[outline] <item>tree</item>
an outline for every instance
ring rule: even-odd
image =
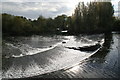
[[[120,21],[113,18],[113,14],[114,12],[113,7],[111,3],[112,2],[92,2],[85,4],[83,3],[85,2],[80,2],[82,3],[79,3],[75,10],[73,15],[68,17],[69,16],[64,15],[60,15],[54,18],[55,19],[50,18],[46,18],[42,16],[40,16],[36,19],[38,20],[33,20],[33,21],[22,16],[16,16],[8,14],[2,14],[2,23],[3,29],[2,27],[3,33],[13,35],[21,35],[38,34],[55,33],[56,33],[58,28],[58,32],[61,32],[63,30],[68,30],[69,34],[73,34],[88,33],[95,33],[102,32],[106,33],[107,32],[111,32],[113,28],[113,30],[115,30],[119,29],[119,25]],[[114,26],[114,28],[111,27]]]
[[[112,29],[113,27],[113,31],[120,31],[120,19],[118,18],[114,18],[114,23]]]
[[[102,31],[103,30],[105,32],[111,31],[112,29],[113,22],[113,18],[114,10],[112,5],[111,2],[102,2],[98,3],[99,14],[98,12],[99,16],[99,24],[98,24]]]
[[[112,30],[113,20],[113,14],[114,12],[113,7],[111,3],[112,2],[93,2],[87,3],[87,5],[84,4],[84,2],[80,3],[79,3],[75,10],[74,14],[72,18],[72,19],[74,22],[74,28],[73,28],[76,33],[82,33],[80,32],[85,33],[83,32],[87,33],[86,32],[88,33],[97,32],[110,32]]]
[[[52,18],[48,18],[46,24],[46,32],[53,33],[57,32],[56,31],[56,27],[57,28],[55,25],[54,20]]]
[[[8,14],[2,14],[2,28],[3,34],[6,33],[6,34],[15,35],[20,35],[27,34],[31,34],[30,31],[31,33],[32,27],[31,22],[24,17],[20,16],[15,16]]]
[[[66,25],[67,17],[66,15],[61,15],[56,17],[55,16],[54,23],[55,21],[55,26],[61,30],[65,30],[67,27],[66,28],[67,23]]]

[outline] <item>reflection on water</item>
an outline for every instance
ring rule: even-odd
[[[94,58],[98,58],[103,59],[99,61],[104,61],[105,56],[110,52],[111,46],[113,43],[113,41],[112,34],[108,35],[110,34],[105,34],[105,39],[104,37],[105,41],[103,45],[103,48],[98,52],[90,57]]]
[[[45,74],[46,75],[42,75],[42,78],[117,78],[119,77],[119,73],[120,67],[118,61],[119,56],[118,55],[119,52],[118,51],[119,49],[117,48],[120,48],[119,46],[120,36],[119,34],[105,34],[105,42],[102,49],[95,54],[88,58],[82,61],[82,63],[80,63],[80,64],[69,69],[65,70],[61,72],[62,71],[58,71],[54,73],[50,73],[49,75]],[[39,76],[38,76],[36,77],[41,77]]]
[[[117,78],[118,76],[118,50],[119,34],[113,34],[109,35],[105,34],[107,35],[90,35],[70,36],[54,36],[50,37],[46,36],[38,36],[26,37],[10,38],[10,37],[4,40],[3,51],[3,74],[3,78],[20,78],[29,77],[33,76],[38,78],[39,77],[46,78],[50,77],[51,78],[112,78]],[[71,46],[78,47],[88,45],[92,45],[103,39],[104,37],[105,41],[105,42],[103,46],[97,53],[93,52],[83,52],[76,50],[68,49],[64,47],[68,46],[66,47]],[[28,55],[20,57],[4,57],[7,56],[16,55],[26,53],[21,51],[22,50],[26,49],[26,51],[32,48],[33,49],[45,49],[49,47],[52,47],[55,46],[54,48],[46,50],[42,52],[38,52],[38,53],[32,55]],[[6,43],[9,44],[7,43],[14,45],[15,47],[10,46],[6,45]],[[31,47],[23,47],[23,45],[28,45]],[[64,41],[66,43],[61,43]],[[16,50],[15,46],[16,47],[18,47]],[[79,66],[78,64],[79,62]]]

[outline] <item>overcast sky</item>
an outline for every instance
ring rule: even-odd
[[[75,7],[78,3],[78,2],[82,1],[87,2],[91,0],[4,0],[4,2],[3,0],[1,4],[0,2],[0,7],[2,7],[2,13],[7,13],[19,16],[23,16],[31,19],[37,19],[39,15],[40,16],[41,15],[48,18],[48,17],[52,17],[53,18],[57,16],[58,15],[65,14],[69,16],[71,16],[74,11]],[[120,0],[112,0],[112,4],[114,5],[115,13],[116,17],[119,11],[118,10],[118,1]]]

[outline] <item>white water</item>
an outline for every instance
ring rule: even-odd
[[[49,62],[48,61],[45,65],[44,63],[44,67],[41,67],[42,63],[40,66],[34,59],[37,59],[33,57],[33,58],[32,60],[32,56],[31,56],[30,60],[26,59],[26,61],[28,60],[29,62],[24,66],[28,66],[26,67],[22,66],[24,60],[20,60],[19,64],[21,64],[21,66],[17,66],[17,64],[12,64],[10,68],[5,72],[4,71],[3,78],[16,78],[27,77],[39,75],[55,71],[68,68],[73,66],[79,63],[83,60],[87,58],[96,53],[99,49],[95,50],[97,51],[91,52],[83,52],[75,50],[64,48],[67,46],[73,46],[78,47],[76,46],[92,45],[96,43],[91,40],[90,41],[91,43],[90,44],[86,44],[79,42],[75,42],[75,40],[73,36],[69,36],[71,37],[66,37],[67,39],[62,40],[66,42],[66,43],[59,42],[54,45],[51,46],[53,47],[47,48],[32,48],[31,46],[24,44],[20,47],[16,46],[15,46],[12,44],[8,44],[8,45],[18,49],[23,53],[19,55],[13,55],[11,56],[16,58],[14,59],[13,63],[18,63],[15,60],[15,59],[17,60],[22,59],[23,55],[24,56],[32,55],[39,54],[43,52],[45,53],[43,54],[48,54],[50,55],[48,56],[46,56]],[[104,42],[104,39],[102,39],[101,46]],[[41,57],[43,56],[39,56],[39,60]],[[22,57],[18,59],[17,58],[17,57]],[[38,62],[40,63],[43,61]],[[48,51],[48,52],[46,52],[44,51]],[[53,57],[48,57],[51,56]],[[51,50],[49,51],[47,50]]]
[[[64,40],[61,42],[54,44],[56,45],[49,46],[46,48],[34,48],[27,44],[21,44],[20,48],[19,46],[14,46],[14,45],[10,43],[6,43],[7,45],[20,50],[21,52],[22,53],[18,55],[14,55],[14,54],[10,57],[16,57],[14,58],[26,56],[28,55],[32,55],[47,51],[53,49],[57,46],[62,44],[62,42],[66,42],[66,44],[63,44],[63,46],[68,47],[76,47],[87,46],[96,44],[98,42],[94,42],[91,40],[84,38],[82,38],[90,43],[91,44],[87,44],[80,42],[82,41],[78,42],[75,42],[75,40],[72,35],[71,37],[69,36],[64,37],[67,39],[65,40]],[[80,45],[79,46],[79,44],[80,44]]]
[[[34,48],[27,44],[19,44],[22,46],[18,47],[20,46],[14,46],[14,45],[10,43],[7,43],[5,44],[16,49],[19,49],[21,52],[21,54],[17,55],[12,54],[14,55],[11,56],[7,58],[13,57],[18,58],[16,57],[21,57],[31,55],[37,54],[43,52],[53,49],[58,46],[62,44],[62,42],[66,42],[66,43],[70,40],[67,39],[65,40],[64,40],[61,42],[59,42],[54,45],[49,46],[46,48]],[[65,38],[69,38],[71,37],[67,37]]]

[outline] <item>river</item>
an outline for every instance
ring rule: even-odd
[[[118,55],[120,48],[120,44],[119,46],[120,40],[120,35],[116,33],[112,33],[114,34],[104,35],[105,34],[87,35],[71,36],[63,36],[59,35],[49,36],[41,36],[35,35],[27,37],[5,37],[3,40],[2,59],[2,78],[6,79],[19,78],[25,78],[29,77],[36,78],[116,78],[120,77],[118,75],[120,68],[118,64],[118,59],[120,59]],[[93,45],[97,43],[99,41],[103,41],[104,39],[104,42],[101,48],[97,50],[93,51],[82,51],[65,48],[68,47],[79,47]]]

